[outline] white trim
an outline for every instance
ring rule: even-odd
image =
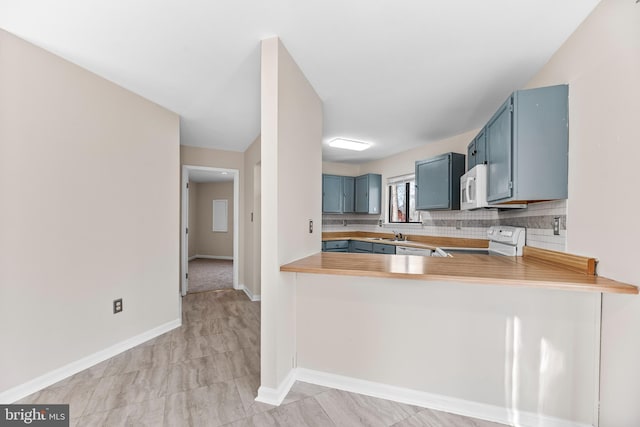
[[[387,186],[393,184],[401,182],[405,182],[413,180],[415,180],[415,173],[409,173],[411,174],[406,174],[387,178]]]
[[[212,259],[233,259],[233,289],[240,289],[238,284],[239,270],[239,246],[240,210],[240,177],[238,169],[234,169],[187,165],[182,165],[182,190],[186,188],[186,184],[189,180],[189,171],[196,171],[219,172],[227,172],[233,175],[234,191],[234,208],[233,219],[234,223],[233,232],[233,257],[217,258]],[[181,290],[182,296],[186,296],[188,289],[188,280],[185,274],[188,270],[188,238],[185,232],[188,225],[188,192],[182,191],[181,204],[181,222],[182,226],[181,231],[181,263],[182,267]],[[196,255],[197,258],[207,258],[204,256]]]
[[[595,346],[594,350],[596,363],[594,369],[595,371],[594,376],[595,380],[594,389],[594,404],[593,427],[599,427],[600,423],[600,399],[601,369],[602,361],[601,356],[602,334],[602,313],[603,293],[600,293],[595,305],[594,312],[595,310]]]
[[[234,260],[234,256],[220,256],[202,255],[198,254],[194,256],[189,258],[189,260],[196,259],[208,259],[227,260]]]
[[[188,261],[190,261],[194,260],[198,258],[198,255],[194,255],[190,257],[189,256]]]
[[[240,243],[239,239],[240,217],[240,179],[239,170],[233,170],[234,188],[234,208],[233,219],[234,223],[233,232],[233,285],[234,289],[238,289],[239,283],[238,281],[239,277],[239,264],[240,258],[239,249]]]
[[[188,262],[187,258],[188,252],[188,241],[189,237],[187,232],[189,215],[189,190],[187,187],[189,180],[189,167],[182,166],[181,177],[181,227],[180,231],[181,241],[181,258],[180,262],[181,266],[181,273],[180,283],[181,295],[186,296],[188,289],[188,280],[187,276],[188,268]]]
[[[256,301],[261,301],[261,296],[260,294],[256,295],[253,295],[250,289],[245,286],[244,284],[240,284],[238,289],[239,289],[245,292],[245,293],[251,301],[255,302]]]
[[[379,383],[317,371],[297,367],[295,374],[296,380],[374,397],[451,413],[509,425],[513,425],[516,420],[519,427],[590,427],[591,425],[530,412],[520,411],[498,406],[455,398]]]
[[[78,360],[56,369],[27,382],[0,393],[0,404],[10,404],[71,376],[119,354],[127,350],[176,328],[182,325],[181,319],[176,319],[125,340]]]
[[[256,401],[272,405],[279,406],[287,395],[296,380],[297,372],[295,368],[289,371],[287,376],[276,389],[260,386],[258,390],[258,394],[254,401]]]

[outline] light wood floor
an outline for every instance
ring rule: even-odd
[[[260,304],[247,299],[244,293],[232,289],[187,295],[183,300],[183,326],[84,371],[24,399],[17,403],[70,403],[71,426],[234,426],[280,426],[293,427],[316,426],[363,426],[496,427],[502,425],[299,382],[295,384],[281,406],[277,407],[255,402],[254,398],[259,386],[260,354]]]

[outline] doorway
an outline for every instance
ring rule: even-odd
[[[224,288],[227,281],[233,289],[239,289],[238,280],[239,242],[239,170],[185,165],[182,169],[182,186],[181,209],[182,213],[181,236],[181,293],[184,297],[189,291],[203,291]],[[190,279],[193,283],[190,290]],[[190,272],[190,262],[193,271]]]

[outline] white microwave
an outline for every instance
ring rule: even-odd
[[[490,204],[487,200],[487,188],[488,184],[487,177],[487,165],[483,164],[478,164],[461,177],[460,182],[460,210],[470,210],[484,208],[498,208],[502,209],[525,208],[527,204]]]

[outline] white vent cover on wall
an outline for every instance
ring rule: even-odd
[[[228,200],[213,200],[213,225],[212,232],[228,232]]]

